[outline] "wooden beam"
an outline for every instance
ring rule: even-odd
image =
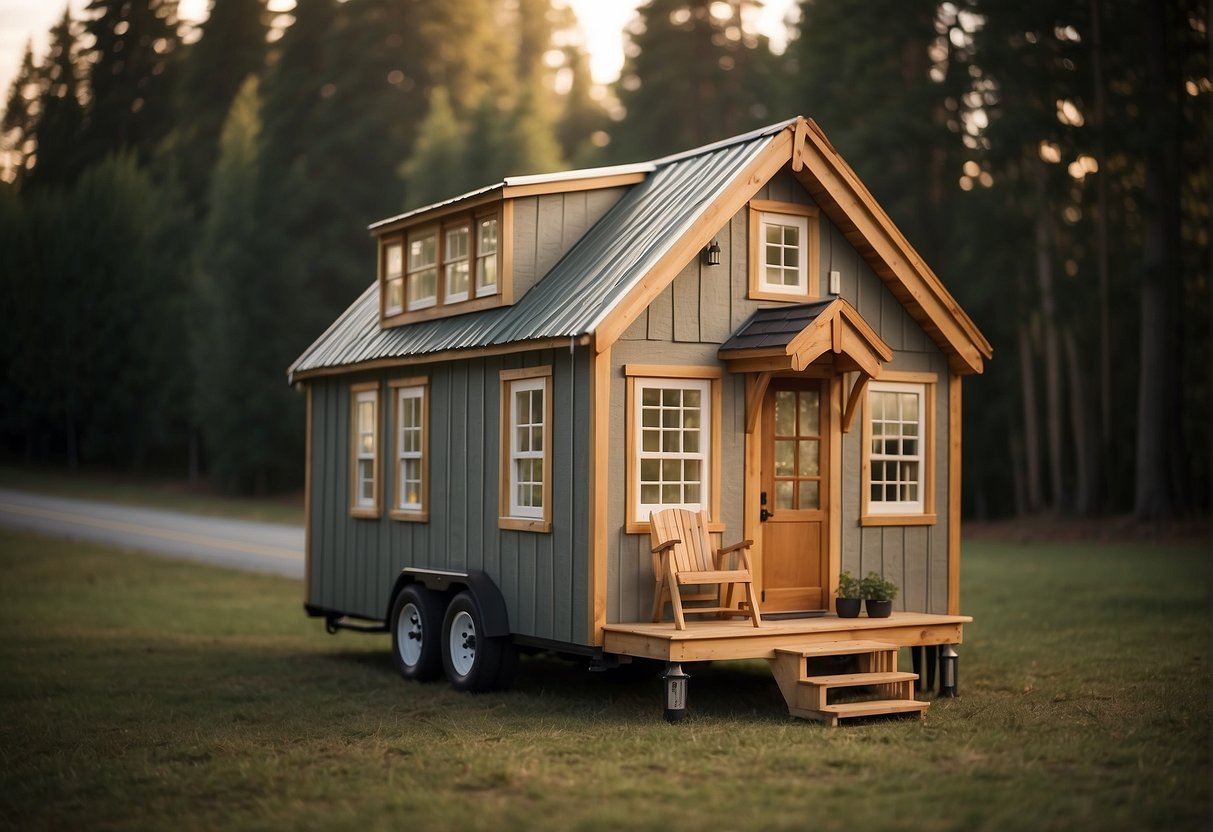
[[[508,198],[516,198],[629,186],[643,182],[650,173],[642,171],[637,172],[609,174],[591,177],[514,185],[507,184],[503,190],[503,197]]]
[[[872,377],[873,376],[861,369],[857,374],[848,396],[842,422],[842,433],[849,433],[860,401]]]
[[[961,510],[961,445],[962,423],[962,376],[953,372],[949,379],[948,500],[947,539],[948,543],[947,572],[948,587],[947,606],[949,614],[959,614],[960,600]]]
[[[798,118],[795,124],[792,152],[792,160],[791,164],[793,172],[799,172],[804,167],[804,151],[808,128],[807,121],[803,118]]]
[[[612,359],[610,348],[601,352],[589,351],[591,383],[590,395],[589,524],[589,562],[587,595],[588,633],[591,645],[601,646],[603,642],[603,628],[606,624],[607,588],[609,481],[610,400]]]
[[[756,374],[747,375],[746,382],[747,386],[746,409],[746,433],[752,436],[756,428],[763,404],[763,400],[772,375],[771,371],[763,371]]]

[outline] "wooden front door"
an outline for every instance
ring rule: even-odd
[[[762,610],[824,610],[828,606],[824,593],[828,547],[829,429],[828,382],[818,379],[773,379],[766,393],[763,412],[761,487],[767,513],[762,524]]]

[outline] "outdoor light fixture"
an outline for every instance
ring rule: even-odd
[[[721,249],[717,242],[714,238],[706,250],[706,263],[710,266],[718,266],[721,262]]]
[[[944,697],[956,697],[958,693],[958,655],[951,644],[944,644],[940,651],[940,683],[939,696]]]
[[[685,717],[686,709],[688,680],[689,676],[684,673],[679,663],[668,663],[666,672],[663,677],[665,684],[665,705],[664,716],[665,720],[672,723],[681,721]]]

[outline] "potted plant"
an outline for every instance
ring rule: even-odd
[[[840,574],[837,590],[836,609],[837,615],[841,618],[853,618],[858,617],[862,603],[861,592],[861,582],[853,576],[847,570]]]
[[[869,572],[867,576],[860,581],[860,593],[863,597],[868,617],[873,618],[881,618],[890,617],[892,610],[892,603],[898,592],[898,586],[875,572]]]

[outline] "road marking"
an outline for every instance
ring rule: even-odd
[[[236,552],[298,562],[302,562],[302,553],[285,548],[234,541],[186,532],[63,512],[31,506],[0,502],[0,511],[116,531],[121,531],[156,538],[199,545]]]

